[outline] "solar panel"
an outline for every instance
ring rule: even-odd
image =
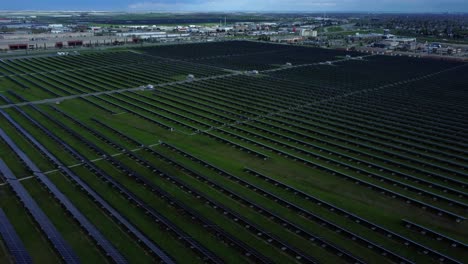
[[[182,203],[168,193],[158,187],[151,185],[151,188],[161,195],[168,198],[172,201],[176,208],[180,208],[186,212],[190,215],[196,217],[192,219],[200,222],[205,226],[209,226],[209,230],[225,241],[229,241],[228,243],[233,247],[241,250],[243,254],[247,254],[257,262],[260,263],[271,263],[272,261],[267,258],[260,253],[241,241],[237,239],[206,218],[194,211],[186,205]],[[89,127],[85,124],[64,112],[57,108],[51,107],[56,111],[60,113],[68,118],[97,137],[103,140],[108,143],[113,145],[117,147],[123,151],[129,153],[130,156],[143,165],[147,166],[152,169],[156,171],[156,168],[152,168],[152,165],[141,159],[130,151],[118,143],[113,141],[104,135],[97,131]]]
[[[140,207],[158,223],[165,226],[166,230],[170,231],[175,235],[193,250],[201,255],[209,262],[222,263],[222,260],[216,255],[207,249],[195,239],[185,233],[185,231],[181,229],[167,218],[149,206],[137,196],[106,173],[92,163],[88,159],[83,159],[83,162],[94,172],[105,178],[108,183],[113,187],[119,190],[120,193],[126,196],[128,200]],[[29,105],[50,120],[57,124],[69,133],[77,137],[81,141],[90,147],[103,154],[106,154],[102,150],[93,143],[87,140],[57,120],[33,105]],[[118,161],[113,159],[113,162],[118,163],[118,167],[126,170],[130,172],[123,164]],[[105,156],[111,158],[109,154]]]
[[[4,132],[1,136],[26,165],[27,167],[31,169],[37,178],[55,197],[73,217],[77,221],[78,221],[81,227],[86,230],[90,237],[94,239],[99,246],[103,249],[107,256],[113,259],[117,263],[127,263],[126,259],[119,252],[104,236],[74,205],[55,185],[47,176],[45,176],[29,157],[20,149],[19,149]],[[37,140],[28,133],[7,114],[1,110],[0,112],[8,121],[14,125],[17,130],[33,143],[38,144]]]
[[[89,186],[78,176],[69,169],[62,163],[40,143],[35,140],[30,142],[37,148],[52,162],[59,167],[65,176],[69,177],[79,185],[97,203],[117,221],[126,228],[128,232],[134,235],[148,250],[161,259],[162,262],[170,264],[175,262],[168,255],[137,228],[127,219],[116,210],[109,204],[95,191]],[[68,151],[81,160],[86,161],[88,160],[80,154],[70,146],[59,138],[52,134],[43,126],[19,108],[15,107],[23,116],[61,145]],[[29,139],[33,137],[24,129],[25,137]]]
[[[3,174],[7,181],[15,193],[44,233],[57,251],[66,263],[80,263],[80,262],[77,256],[55,227],[47,216],[40,208],[33,198],[29,194],[20,182],[7,166],[1,158],[0,161],[0,173]],[[6,135],[4,131],[0,129],[0,136],[4,137]]]
[[[0,234],[4,241],[9,252],[14,259],[15,263],[22,264],[32,263],[32,259],[29,254],[26,250],[21,240],[17,234],[14,228],[8,219],[6,215],[2,209],[0,209]]]

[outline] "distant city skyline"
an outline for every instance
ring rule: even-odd
[[[270,11],[279,12],[297,11],[310,12],[321,12],[325,11],[334,12],[357,12],[361,11],[366,12],[468,12],[468,0],[258,0],[254,1],[248,0],[159,0],[85,0],[75,1],[43,0],[39,1],[35,0],[21,0],[19,1],[4,1],[1,6],[0,10],[72,10],[133,11],[182,11],[187,12],[192,11],[197,12],[208,11],[206,12],[221,11],[251,11],[266,12]]]

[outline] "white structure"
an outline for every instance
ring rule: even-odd
[[[231,31],[235,28],[231,27],[225,27],[227,26],[223,27],[218,27],[217,29],[220,31],[227,31],[225,32],[230,31]]]
[[[125,33],[117,33],[116,36],[123,37],[140,37],[147,36],[151,37],[164,36],[168,33],[165,32],[129,32]]]
[[[49,24],[48,27],[54,29],[63,28],[63,24]]]
[[[318,33],[316,30],[304,29],[303,27],[300,32],[300,36],[305,37],[317,37]]]
[[[98,32],[102,30],[102,28],[97,26],[92,26],[94,27],[90,27],[90,31],[93,32]]]

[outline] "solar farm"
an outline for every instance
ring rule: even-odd
[[[468,64],[456,61],[364,54],[354,52],[244,41],[138,47],[134,49],[107,50],[60,56],[23,57],[0,60],[0,263],[361,263],[467,263],[468,117]]]

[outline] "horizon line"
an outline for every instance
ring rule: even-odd
[[[4,10],[0,9],[0,12],[58,12],[73,13],[80,12],[103,13],[308,13],[312,14],[319,13],[321,14],[326,13],[391,13],[414,14],[445,14],[449,13],[458,14],[468,14],[468,11],[413,11],[379,10],[363,10],[359,11],[353,10],[335,10],[331,11],[323,10],[318,11],[290,10],[283,11],[277,10],[231,10],[227,11],[219,10],[204,11],[188,10],[149,10],[145,11],[141,10],[77,10],[30,10],[26,9],[22,10]]]

